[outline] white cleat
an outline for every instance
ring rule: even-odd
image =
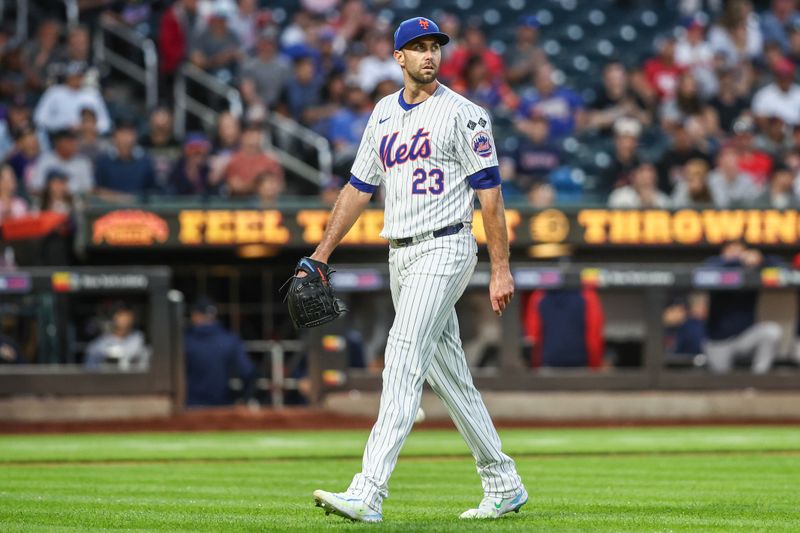
[[[512,512],[518,513],[520,509],[528,501],[528,495],[524,487],[518,494],[510,498],[484,497],[477,508],[467,510],[459,516],[462,519],[495,519],[499,518],[505,514]]]
[[[313,495],[317,507],[322,507],[327,515],[332,513],[354,521],[373,522],[382,522],[382,517],[381,513],[376,512],[366,505],[364,501],[348,493],[333,493],[321,490],[314,490]]]

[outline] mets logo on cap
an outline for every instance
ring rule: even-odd
[[[429,19],[422,17],[415,17],[404,21],[399,25],[394,35],[394,42],[395,50],[401,50],[405,45],[418,38],[425,36],[434,38],[440,45],[444,45],[448,43],[450,39],[446,34],[442,33],[436,23]]]
[[[472,139],[472,147],[474,152],[481,157],[487,158],[491,156],[493,152],[493,149],[490,138],[487,132],[482,131],[475,134]]]

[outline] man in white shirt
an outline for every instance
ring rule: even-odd
[[[47,176],[51,170],[57,169],[68,177],[68,188],[72,194],[86,194],[92,191],[94,184],[94,175],[91,161],[86,156],[79,154],[79,143],[75,132],[71,130],[61,130],[53,133],[53,150],[45,153],[40,156],[32,170],[28,189],[34,193],[40,193],[44,188]]]
[[[717,93],[718,83],[713,66],[714,53],[709,44],[705,39],[705,31],[706,23],[705,19],[695,15],[685,24],[686,32],[677,41],[675,47],[675,62],[680,66],[685,67],[690,70],[695,78],[704,97],[709,97]]]
[[[97,125],[99,133],[104,134],[109,131],[111,123],[108,111],[104,101],[98,89],[82,85],[87,67],[86,63],[74,61],[70,63],[66,70],[64,83],[52,86],[45,91],[35,109],[33,118],[36,126],[50,132],[64,129],[77,128],[80,124],[80,111],[85,108],[91,108],[97,116]]]
[[[631,184],[615,189],[609,197],[608,204],[610,208],[654,208],[662,209],[670,207],[670,198],[657,188],[657,174],[654,166],[649,163],[643,163],[636,168],[631,176]]]
[[[359,66],[358,80],[362,89],[370,93],[380,81],[388,79],[392,80],[398,84],[403,84],[403,78],[402,71],[397,65],[392,55],[392,42],[387,36],[376,36],[370,44],[370,54],[362,60]]]
[[[763,130],[769,117],[776,116],[780,118],[787,124],[791,126],[800,124],[800,86],[793,82],[795,70],[794,64],[787,59],[782,58],[774,64],[773,69],[775,76],[775,81],[763,87],[756,92],[753,99],[752,108],[761,129]]]

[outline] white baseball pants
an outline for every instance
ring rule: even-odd
[[[379,414],[365,448],[361,473],[355,475],[348,491],[357,495],[376,511],[380,512],[382,500],[388,496],[388,482],[403,444],[411,429],[420,403],[423,384],[426,379],[434,391],[442,400],[455,424],[474,456],[485,494],[505,497],[517,493],[522,486],[513,460],[501,451],[501,442],[479,393],[474,386],[461,344],[456,313],[454,306],[466,288],[477,262],[477,245],[468,227],[456,234],[432,239],[405,247],[391,249],[389,258],[391,291],[396,314],[387,345]]]

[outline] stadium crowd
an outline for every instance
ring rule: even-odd
[[[297,191],[264,134],[264,118],[273,112],[296,121],[329,139],[334,155],[334,174],[319,192],[327,195],[342,184],[375,101],[397,90],[403,77],[392,56],[391,21],[381,14],[387,2],[305,0],[294,13],[263,7],[255,0],[176,0],[172,2],[103,2],[81,13],[86,24],[67,29],[61,20],[42,19],[29,39],[18,43],[9,27],[0,27],[0,99],[3,105],[0,126],[0,221],[38,210],[72,211],[89,195],[110,202],[128,203],[155,194],[254,198],[263,205],[273,205],[283,196]],[[615,207],[751,206],[781,208],[796,206],[800,197],[800,88],[796,66],[800,58],[800,11],[795,0],[773,0],[757,12],[749,0],[723,2],[681,2],[666,9],[684,9],[679,27],[659,27],[651,54],[634,63],[608,57],[597,87],[571,87],[561,68],[564,57],[546,53],[539,39],[543,21],[532,12],[521,11],[512,42],[490,47],[486,23],[444,12],[436,13],[441,26],[453,39],[443,50],[441,81],[488,109],[494,117],[506,198],[542,207],[555,203],[601,201]],[[158,47],[162,104],[144,120],[137,103],[117,96],[94,59],[89,42],[98,17],[112,18],[154,39]],[[175,139],[169,98],[177,70],[187,61],[239,89],[245,106],[243,117],[222,113],[213,132],[196,131]],[[588,161],[575,157],[576,144],[605,156]]]

